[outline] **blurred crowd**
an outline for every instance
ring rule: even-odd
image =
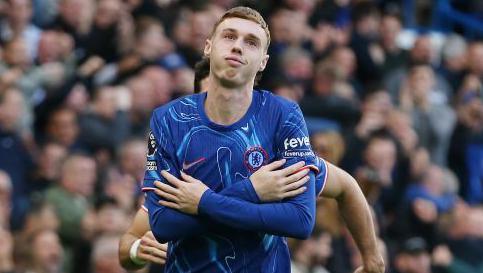
[[[153,0],[0,0],[0,273],[122,273],[117,256],[118,240],[142,202],[140,184],[144,175],[149,117],[153,109],[175,98],[193,93],[194,65],[201,59],[204,43],[218,17],[227,9],[240,4],[256,8],[265,16],[271,31],[270,61],[258,86],[298,102],[306,118],[313,148],[320,156],[346,170],[356,178],[373,209],[380,249],[384,255],[389,273],[483,273],[483,82],[483,37],[466,38],[455,31],[448,33],[418,32],[405,29],[401,8],[405,1],[321,0],[246,1],[224,0],[199,1]],[[316,228],[312,237],[305,241],[290,240],[294,273],[347,273],[360,264],[360,259],[334,203],[329,200],[319,199]],[[483,14],[481,1],[454,1],[477,14]],[[431,8],[431,1],[416,1],[422,5]]]

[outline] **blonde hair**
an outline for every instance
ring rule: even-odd
[[[271,40],[268,25],[259,12],[249,7],[239,6],[240,7],[235,7],[225,12],[221,17],[215,24],[211,33],[211,38],[215,33],[216,29],[225,19],[232,18],[239,18],[249,20],[254,22],[260,25],[265,32],[267,39],[267,43],[266,48],[268,48]]]

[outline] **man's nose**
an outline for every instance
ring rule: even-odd
[[[242,40],[240,39],[236,39],[238,40],[234,41],[232,48],[232,53],[237,53],[241,55],[242,53]]]

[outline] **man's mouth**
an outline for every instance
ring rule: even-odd
[[[234,56],[228,56],[224,59],[232,66],[233,66],[237,67],[245,64],[245,63],[241,58]]]

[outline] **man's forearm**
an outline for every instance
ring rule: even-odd
[[[208,216],[215,221],[237,228],[268,233],[278,235],[305,239],[311,234],[315,221],[315,175],[310,173],[311,181],[307,183],[308,190],[290,201],[279,203],[256,204],[220,195],[210,191],[205,192],[200,202],[199,207],[200,213]]]
[[[377,256],[375,255],[380,255],[377,250],[376,237],[370,209],[361,190],[354,179],[347,174],[347,185],[350,189],[343,191],[345,192],[336,198],[339,208],[348,228],[358,247],[361,253],[363,260],[371,260]]]

